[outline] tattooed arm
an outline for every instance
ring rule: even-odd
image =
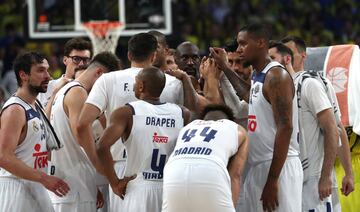
[[[277,130],[275,137],[274,146],[273,157],[269,171],[267,180],[261,198],[263,203],[263,207],[265,211],[270,209],[274,210],[278,205],[278,180],[287,156],[289,146],[293,128],[292,117],[293,112],[292,109],[292,102],[295,90],[293,82],[290,75],[283,69],[274,66],[268,73],[265,80],[263,90],[264,96],[271,103],[274,118]]]
[[[220,48],[210,48],[210,52],[216,63],[219,67],[224,73],[229,80],[234,89],[239,97],[247,102],[249,101],[249,97],[250,89],[251,85],[250,85],[245,81],[238,76],[229,66],[227,62],[227,58],[225,50]]]

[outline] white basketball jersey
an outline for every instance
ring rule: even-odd
[[[238,138],[238,125],[230,120],[222,119],[223,120],[213,121],[195,120],[182,129],[179,134],[174,152],[171,155],[169,162],[174,160],[186,158],[201,158],[213,161],[219,165],[225,170],[227,166],[229,158],[237,152],[239,147]]]
[[[155,105],[141,100],[127,104],[133,108],[133,125],[128,139],[123,143],[126,147],[128,157],[125,172],[125,176],[131,176],[137,173],[137,177],[144,180],[155,181],[162,181],[163,177],[163,169],[167,161],[175,146],[177,137],[184,123],[183,116],[183,112],[180,106],[170,103],[166,103]]]
[[[249,141],[249,153],[248,160],[250,164],[271,160],[273,156],[275,136],[277,131],[271,104],[266,99],[263,94],[263,85],[267,74],[270,69],[277,66],[283,67],[279,62],[272,61],[259,73],[254,71],[251,82],[251,87],[249,101],[248,129]],[[288,156],[299,156],[298,131],[298,124],[297,99],[296,94],[294,94],[292,108],[292,116],[293,131],[291,137],[288,153]]]
[[[24,162],[27,166],[46,172],[48,165],[48,152],[46,146],[46,133],[45,126],[43,122],[40,118],[39,112],[26,102],[19,97],[13,95],[4,105],[2,111],[3,111],[8,107],[14,104],[20,105],[24,108],[27,124],[26,136],[24,140],[21,144],[16,147],[15,154],[17,158]],[[4,169],[0,168],[0,177],[11,177],[18,178],[9,172]]]
[[[113,111],[119,107],[123,106],[127,103],[132,102],[138,100],[135,96],[133,89],[135,82],[135,78],[138,73],[143,69],[139,68],[132,67],[124,70],[107,73],[102,75],[95,83],[90,93],[86,102],[94,105],[99,108],[101,112],[105,112],[105,114],[107,121],[107,125],[111,124],[110,123],[110,116]],[[171,76],[166,75],[166,84],[164,89],[160,97],[161,101],[165,102],[169,102],[179,104],[183,104],[183,89],[181,81],[178,80]],[[111,150],[114,160],[121,160],[126,158],[126,154],[124,154],[124,148],[120,139],[113,145]]]
[[[96,188],[94,176],[95,172],[94,168],[81,147],[77,142],[76,139],[71,130],[69,119],[64,110],[64,97],[70,89],[76,86],[81,86],[79,82],[74,81],[68,83],[58,91],[54,100],[51,110],[50,120],[53,127],[58,136],[59,140],[63,143],[64,147],[56,151],[52,151],[52,157],[51,161],[55,168],[55,175],[61,178],[65,177],[71,188],[70,192],[64,197],[59,197],[51,193],[50,196],[54,203],[63,202],[74,202],[78,194],[81,201],[96,201]]]

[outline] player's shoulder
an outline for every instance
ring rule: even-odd
[[[178,79],[175,77],[165,73],[166,80],[166,84],[182,84],[182,82]]]

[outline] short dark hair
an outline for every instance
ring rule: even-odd
[[[150,34],[154,36],[157,40],[162,45],[166,47],[167,45],[166,38],[164,34],[160,32],[155,30],[152,30],[148,32]]]
[[[210,104],[206,106],[205,107],[202,111],[200,117],[202,119],[204,119],[206,115],[210,112],[216,111],[220,111],[224,113],[224,114],[228,117],[226,118],[234,122],[235,118],[234,114],[231,108],[226,105],[222,104]]]
[[[270,28],[263,24],[259,23],[254,23],[250,24],[241,28],[238,32],[245,31],[247,32],[256,38],[257,39],[265,39],[265,40],[268,45],[271,35],[271,33]]]
[[[114,54],[113,53],[108,51],[103,51],[105,52],[101,52],[94,56],[94,57],[90,63],[90,64],[95,63],[99,63],[107,69],[107,72],[109,72],[122,69],[121,68],[121,62],[119,58]]]
[[[290,55],[291,59],[291,62],[293,66],[294,60],[294,56],[292,50],[282,43],[277,41],[270,41],[269,44],[269,49],[272,48],[276,48],[279,53],[283,56]]]
[[[19,54],[14,61],[13,66],[19,88],[22,84],[22,82],[20,76],[20,71],[24,71],[26,74],[30,74],[31,69],[32,65],[36,64],[40,64],[43,63],[44,59],[47,59],[41,53],[37,52],[28,52],[20,54]]]
[[[138,76],[143,82],[145,86],[146,90],[151,96],[156,97],[160,97],[161,94],[165,86],[166,80],[165,73],[158,68],[153,66],[150,67],[145,68],[139,72]]]
[[[296,47],[299,52],[306,52],[306,45],[305,41],[301,38],[296,36],[287,36],[280,41],[283,43],[291,42],[291,41],[295,43]]]
[[[225,45],[225,48],[224,48],[226,52],[236,52],[237,48],[238,48],[238,44],[235,38],[234,40],[233,40]]]
[[[69,40],[65,43],[64,50],[64,55],[66,56],[70,56],[71,51],[74,50],[80,50],[78,51],[89,50],[90,52],[90,57],[94,56],[93,55],[93,48],[91,42],[88,41],[84,39],[80,38],[73,38]]]
[[[152,35],[148,33],[138,33],[140,34],[136,34],[129,39],[128,44],[128,51],[132,56],[133,60],[137,62],[142,62],[148,59],[150,55],[156,51],[157,49],[157,42],[156,38]]]

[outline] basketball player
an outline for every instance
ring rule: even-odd
[[[293,51],[282,43],[281,42],[271,41],[269,45],[269,55],[271,59],[278,62],[283,65],[290,74],[292,76],[294,76],[295,72],[293,68],[294,60]]]
[[[98,153],[113,191],[122,198],[124,199],[123,206],[119,211],[126,211],[139,212],[143,211],[160,212],[162,203],[162,191],[163,169],[166,162],[175,146],[177,136],[180,130],[189,119],[190,113],[186,108],[170,103],[161,102],[159,97],[165,85],[165,74],[157,68],[154,67],[145,68],[137,74],[134,88],[135,96],[141,100],[132,102],[115,110],[111,116],[111,122],[100,141],[100,145]],[[119,179],[112,165],[112,158],[110,152],[110,147],[120,138],[122,138],[126,147],[128,157],[125,172],[125,178]]]
[[[155,37],[147,33],[140,33],[131,37],[128,43],[128,57],[131,63],[131,68],[102,75],[95,83],[88,97],[79,117],[77,129],[78,133],[77,138],[79,142],[86,142],[88,139],[93,141],[91,124],[104,112],[109,125],[110,115],[116,108],[123,106],[127,103],[137,100],[134,93],[133,88],[135,81],[135,76],[144,68],[152,66],[157,46],[157,41]],[[125,165],[126,155],[123,144],[119,140],[112,148],[112,152],[115,163],[115,169],[119,177],[122,178]],[[182,94],[182,88],[174,87],[168,89],[166,85],[164,90],[169,89],[166,91],[173,94],[171,96],[161,97],[162,101],[169,102],[181,102]],[[110,193],[110,211],[117,211],[121,204],[121,199]]]
[[[38,53],[34,52],[29,52],[18,56],[14,62],[14,69],[19,87],[16,93],[5,104],[2,110],[1,117],[0,140],[0,211],[53,211],[49,197],[44,187],[58,196],[65,196],[69,190],[69,185],[57,177],[51,176],[46,174],[48,163],[48,151],[46,147],[46,133],[43,121],[40,117],[39,108],[35,106],[36,96],[41,92],[46,92],[50,77],[48,71],[49,65],[46,59]]]
[[[176,70],[178,67],[176,63],[175,62],[175,57],[174,59],[176,51],[175,49],[169,49],[166,56],[166,64],[168,68],[168,69],[172,70]]]
[[[167,163],[164,170],[164,197],[162,211],[165,212],[202,211],[213,212],[220,212],[235,211],[234,207],[239,196],[241,177],[247,156],[248,146],[248,140],[246,132],[242,127],[233,122],[234,118],[232,111],[227,106],[219,105],[209,105],[204,108],[203,114],[201,116],[203,120],[195,120],[183,128],[180,132],[177,141],[176,146]]]
[[[51,161],[55,168],[55,175],[66,179],[72,189],[66,197],[58,197],[54,195],[50,195],[54,206],[55,211],[60,212],[78,211],[79,212],[96,211],[97,190],[95,178],[95,170],[89,160],[96,161],[95,151],[95,143],[92,143],[92,140],[86,140],[76,141],[76,135],[78,134],[76,126],[82,107],[86,100],[87,96],[96,80],[104,73],[119,69],[119,59],[113,54],[109,52],[103,52],[96,55],[83,73],[74,81],[70,82],[59,90],[52,105],[51,116],[51,123],[58,135],[60,140],[64,141],[64,147],[59,150],[52,152],[52,157]]]
[[[298,133],[296,95],[292,79],[289,73],[277,62],[272,62],[268,55],[269,34],[263,25],[259,24],[252,24],[241,29],[237,37],[238,47],[237,51],[245,62],[250,64],[254,69],[251,84],[251,90],[249,85],[235,74],[228,65],[226,58],[226,53],[223,49],[217,48],[210,48],[211,53],[241,98],[249,102],[248,130],[250,143],[249,148],[249,171],[244,183],[245,201],[245,211],[301,211],[301,195],[303,175],[299,155],[299,148],[297,138]]]
[[[64,75],[58,79],[49,81],[48,89],[46,93],[41,93],[38,97],[39,100],[44,107],[46,107],[47,103],[50,99],[52,95],[57,95],[53,92],[54,86],[60,83],[65,84],[67,83],[64,83],[74,79],[75,73],[75,68],[81,65],[85,65],[89,63],[93,55],[92,44],[88,41],[81,38],[73,38],[66,42],[64,49],[64,55],[63,62],[66,68]]]
[[[300,94],[299,109],[300,130],[302,150],[301,154],[304,171],[303,200],[303,211],[310,211],[308,210],[321,211],[330,210],[337,211],[341,211],[338,199],[336,180],[333,172],[333,168],[337,151],[339,151],[339,155],[346,174],[343,180],[343,192],[346,196],[353,191],[354,185],[348,142],[345,131],[340,119],[340,113],[334,90],[329,81],[327,79],[327,87],[332,96],[330,100],[323,84],[315,79],[309,78],[300,83],[301,75],[304,71],[304,62],[306,58],[306,44],[301,38],[293,37],[286,37],[281,41],[293,51],[294,55],[294,69],[295,73],[294,78],[295,88],[298,88],[298,84],[301,83]],[[341,139],[342,147],[338,150],[339,133],[338,126],[341,130]],[[334,107],[335,105],[335,117],[334,114]]]

